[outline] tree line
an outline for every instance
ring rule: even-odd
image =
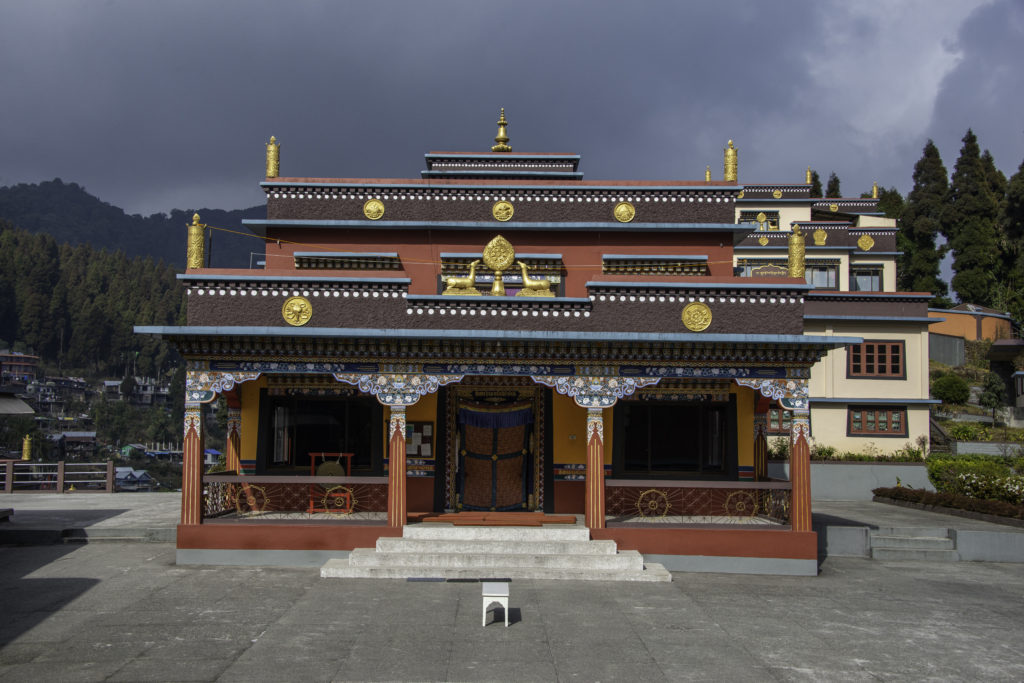
[[[17,349],[40,356],[42,363],[66,374],[73,372],[91,376],[124,377],[130,374],[155,377],[170,369],[177,357],[169,345],[151,337],[133,334],[133,325],[182,325],[185,318],[185,297],[173,268],[149,257],[128,258],[123,252],[96,249],[87,244],[61,244],[50,234],[33,234],[0,220],[0,340]]]

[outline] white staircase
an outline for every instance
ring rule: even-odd
[[[960,560],[949,528],[933,527],[884,527],[870,532],[871,558],[882,560],[905,560],[947,562]]]
[[[402,538],[385,537],[378,539],[375,549],[354,549],[347,559],[331,559],[321,569],[321,576],[327,578],[549,579],[616,581],[671,581],[671,574],[660,564],[644,564],[642,555],[636,551],[618,551],[614,540],[590,540],[589,530],[582,526],[552,525],[537,527],[518,527],[454,526],[449,524],[423,523],[404,526]]]

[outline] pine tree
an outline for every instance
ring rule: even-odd
[[[810,197],[815,198],[821,198],[823,195],[823,191],[819,173],[815,170],[811,170],[811,182]]]
[[[1008,181],[1001,217],[1002,232],[1004,241],[1003,255],[1006,271],[1004,284],[1010,295],[1004,306],[1018,322],[1024,321],[1024,162],[1022,162],[1017,171]]]
[[[923,150],[922,158],[915,164],[913,176],[914,185],[903,208],[897,239],[899,249],[902,253],[898,258],[898,281],[900,290],[933,292],[933,305],[940,306],[949,303],[947,299],[948,285],[940,278],[940,262],[946,247],[937,247],[936,238],[941,229],[943,216],[947,208],[949,189],[947,173],[937,148],[929,139]]]
[[[835,172],[831,172],[828,181],[826,188],[825,195],[826,198],[841,198],[840,181]]]
[[[943,223],[943,232],[954,255],[952,285],[961,301],[989,306],[993,304],[993,296],[999,264],[999,233],[997,223],[999,201],[992,191],[981,156],[976,137],[969,128],[963,139],[963,146],[952,176],[949,211]]]

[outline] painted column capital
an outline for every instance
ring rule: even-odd
[[[578,406],[589,409],[600,409],[613,407],[618,399],[632,395],[639,388],[658,384],[660,377],[622,377],[600,376],[531,376],[535,382],[552,388],[559,393],[573,398]]]
[[[256,379],[261,376],[261,372],[224,372],[201,369],[190,369],[186,371],[185,390],[186,403],[207,403],[213,401],[217,395],[230,391],[238,384]]]
[[[752,379],[734,378],[737,385],[751,388],[759,392],[767,398],[780,401],[780,405],[787,410],[794,410],[800,408],[806,409],[808,405],[808,380],[801,378],[764,379],[756,378]]]
[[[596,437],[602,444],[604,440],[603,425],[603,408],[587,408],[587,442],[589,443],[592,438]]]
[[[423,396],[437,392],[441,386],[463,380],[464,375],[435,375],[404,373],[380,373],[370,374],[348,373],[332,373],[337,381],[357,386],[360,391],[373,395],[381,404],[394,407],[413,405]]]

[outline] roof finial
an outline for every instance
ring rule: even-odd
[[[511,151],[511,147],[507,144],[509,141],[506,130],[508,123],[505,117],[505,111],[502,107],[499,121],[497,122],[498,128],[498,134],[494,139],[497,144],[491,147],[492,152],[507,152]]]
[[[879,197],[879,192],[877,182],[873,182],[872,191],[872,195],[871,195],[873,199],[878,199]]]
[[[705,176],[705,180],[706,182],[711,181],[711,174],[710,165],[706,165]]]
[[[727,182],[737,182],[738,174],[738,152],[734,145],[732,140],[730,139],[727,147],[724,151],[724,180]]]
[[[279,150],[280,146],[276,141],[276,137],[272,135],[269,142],[266,146],[266,178],[276,178],[279,174]]]
[[[812,171],[811,167],[808,166],[806,171],[805,178],[805,184],[809,185],[813,184]]]

